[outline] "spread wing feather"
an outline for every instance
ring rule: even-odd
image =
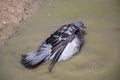
[[[68,40],[58,40],[57,42],[53,44],[54,46],[52,48],[52,53],[51,51],[52,55],[50,56],[54,55],[54,56],[49,67],[49,71],[51,72],[53,67],[54,67],[55,64],[58,60],[63,51],[67,45],[74,37],[74,35],[70,36],[66,39]]]

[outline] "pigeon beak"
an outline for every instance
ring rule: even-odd
[[[83,28],[88,28],[85,26],[83,26]]]
[[[22,54],[21,57],[24,58],[28,55]]]

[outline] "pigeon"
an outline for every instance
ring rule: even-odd
[[[81,49],[85,41],[84,38],[85,32],[86,34],[85,28],[86,28],[83,23],[84,22],[78,21],[76,22],[74,22],[67,24],[64,25],[57,30],[46,39],[34,52],[32,52],[25,54],[22,55],[21,64],[24,65],[25,68],[31,69],[35,68],[39,65],[45,62],[50,62],[50,64],[48,68],[48,71],[51,72],[53,68],[56,63],[56,62],[60,62],[65,61],[69,59],[74,55],[78,53]]]

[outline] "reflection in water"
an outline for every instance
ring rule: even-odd
[[[120,55],[119,54],[120,42],[119,44],[120,38],[119,36],[120,32],[119,22],[120,20],[120,14],[119,5],[117,1],[118,0],[64,0],[66,1],[60,0],[55,0],[57,1],[50,0],[46,0],[44,4],[39,8],[40,10],[30,19],[24,24],[23,24],[19,26],[23,26],[19,31],[13,38],[8,41],[7,45],[0,47],[0,76],[1,80],[48,80],[46,79],[53,80],[67,80],[65,79],[72,80],[74,79],[77,80],[117,80],[119,79],[118,75],[120,74],[119,69],[120,65],[119,60]],[[62,25],[66,23],[77,21],[79,21],[79,20],[83,21],[87,27],[87,34],[85,38],[86,42],[80,53],[76,55],[69,60],[65,62],[57,63],[53,73],[48,73],[47,70],[49,63],[45,63],[37,68],[33,70],[29,70],[24,68],[20,63],[21,55],[22,54],[35,50],[49,35],[50,34]]]

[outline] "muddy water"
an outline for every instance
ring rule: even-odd
[[[120,1],[118,0],[55,0],[46,0],[36,13],[34,16],[19,26],[23,26],[22,27],[16,35],[11,39],[8,42],[5,46],[0,47],[0,80],[53,80],[119,80],[120,78],[119,76],[120,72],[120,40],[120,5]],[[74,21],[83,21],[87,27],[86,32],[87,30],[87,34],[85,37],[86,42],[79,54],[76,55],[69,60],[65,62],[57,63],[52,73],[48,73],[47,68],[48,70],[49,63],[45,63],[33,70],[30,70],[26,69],[20,64],[21,54],[33,51],[34,50],[55,30],[60,26],[66,23],[72,22]]]

